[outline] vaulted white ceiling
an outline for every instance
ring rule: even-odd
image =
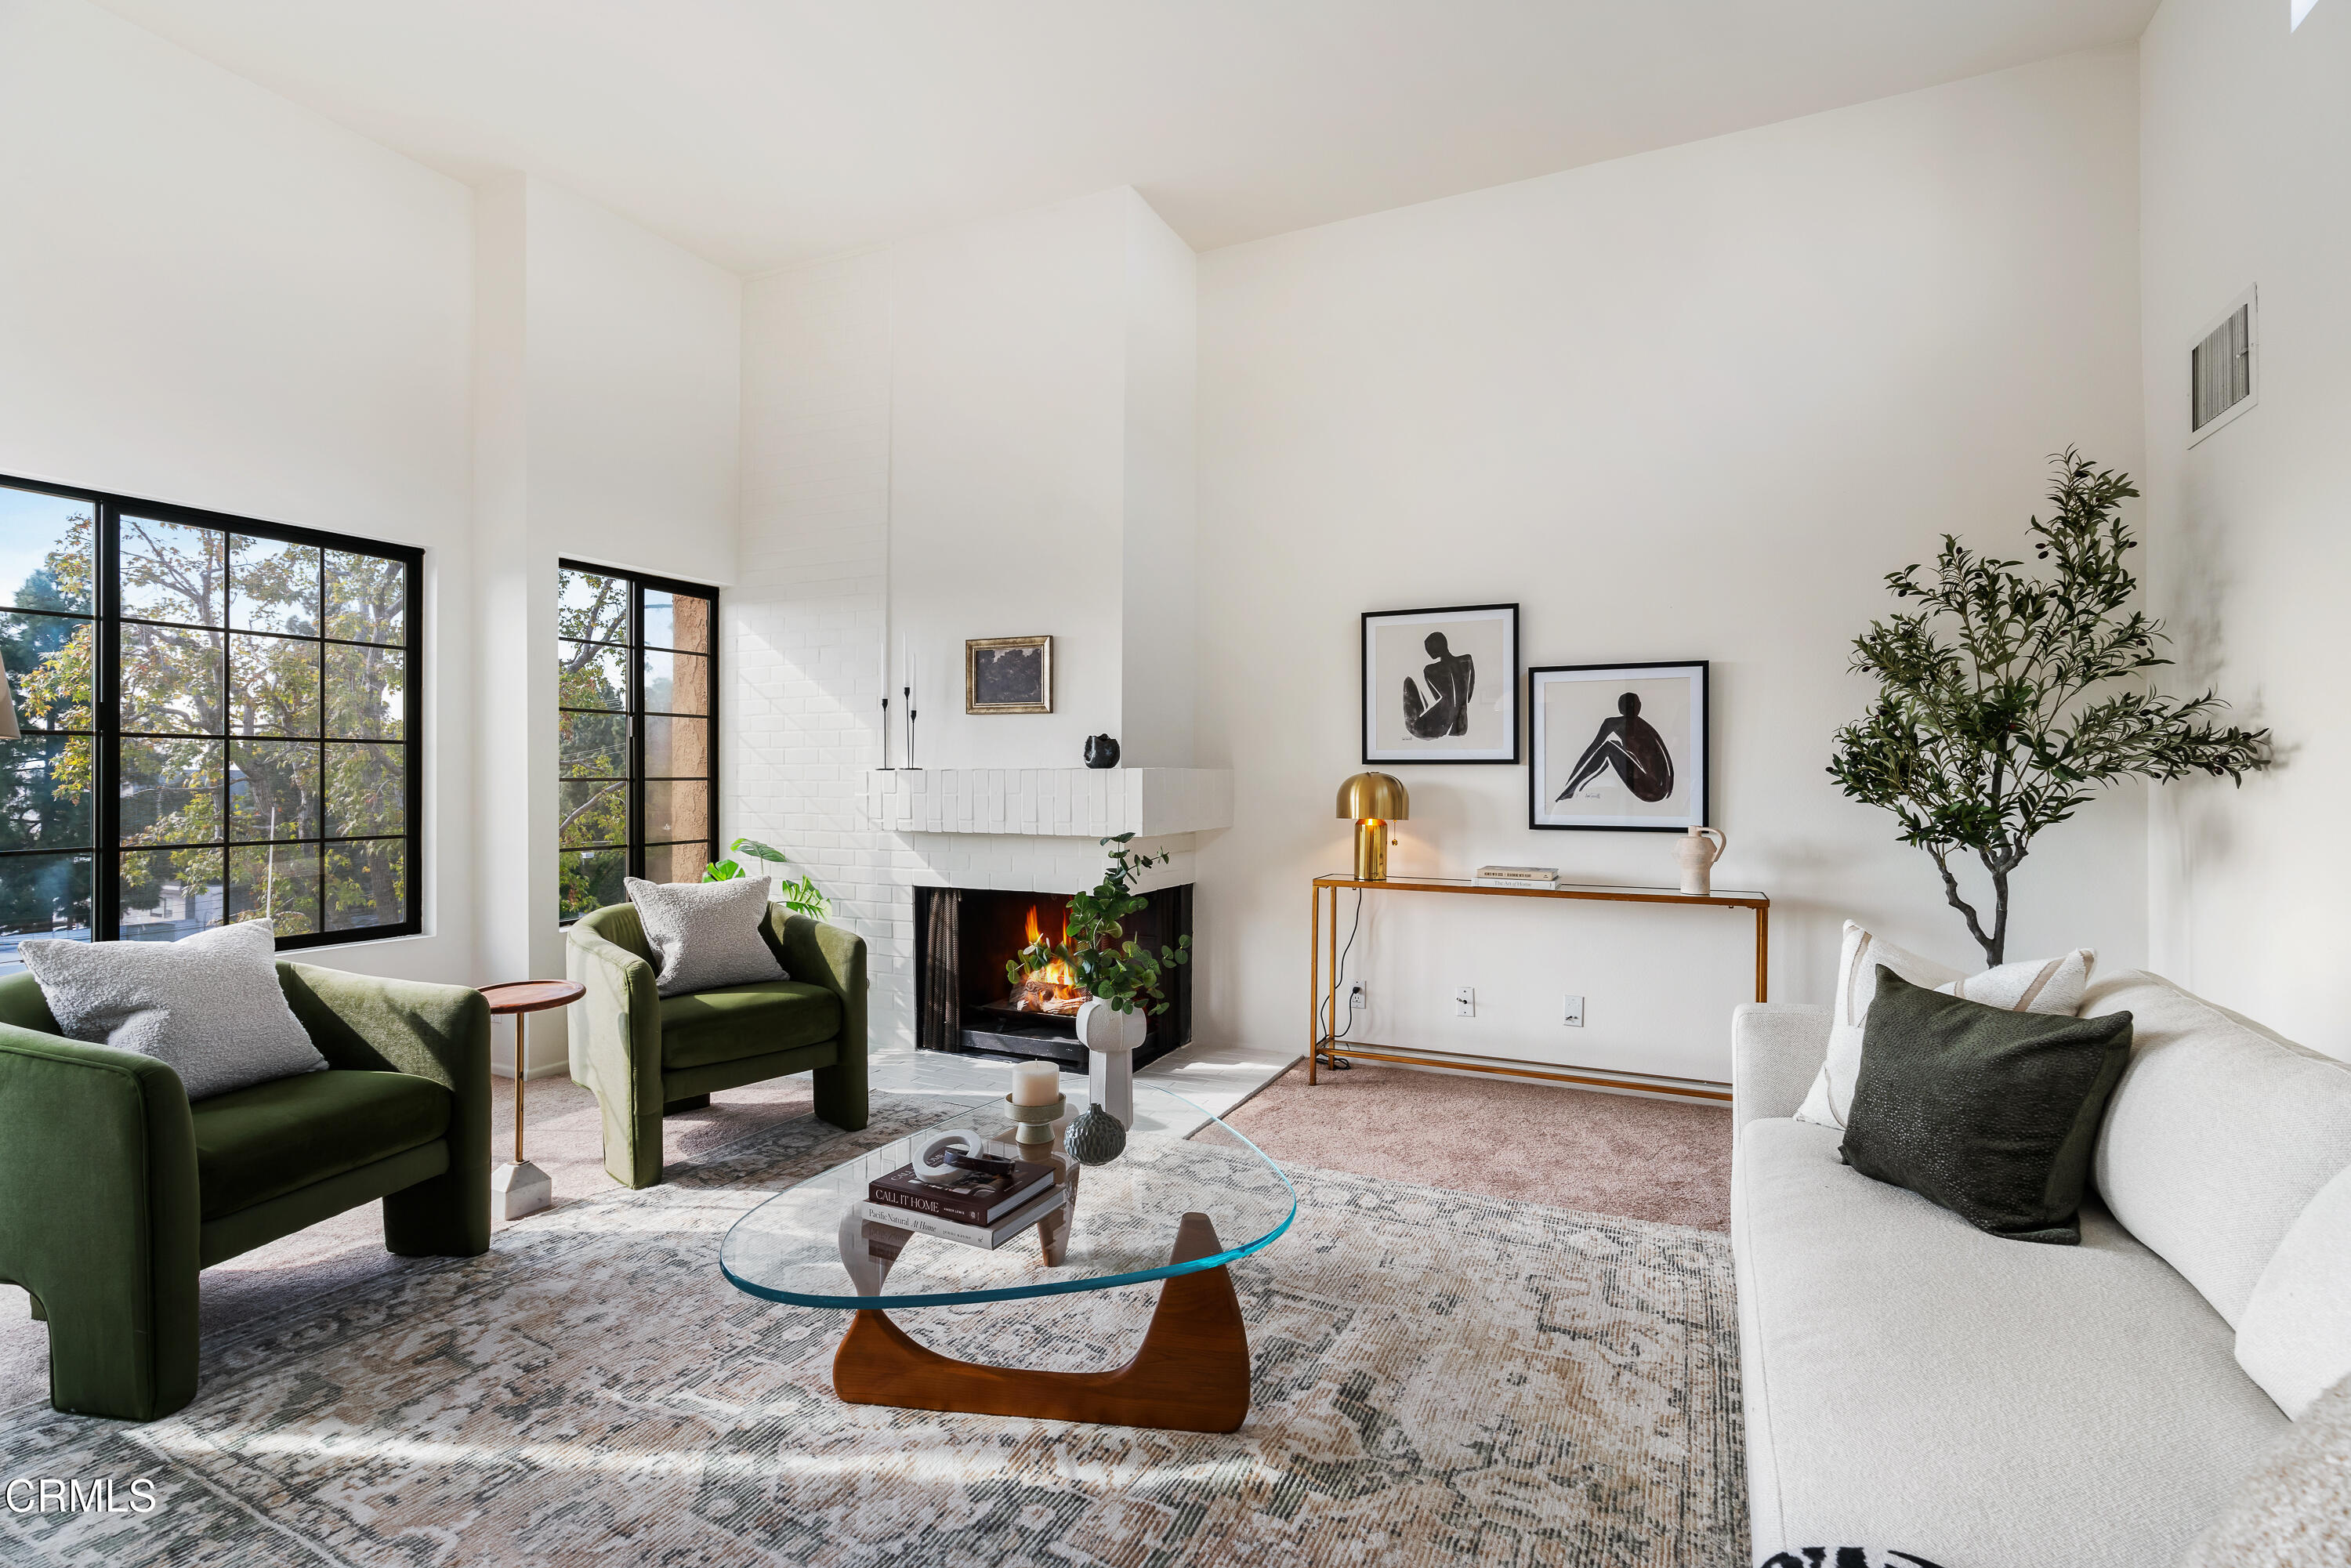
[[[1120,184],[1134,184],[1194,246],[1204,249],[1802,115],[2138,36],[2157,0],[101,0],[110,9],[375,140],[465,180],[512,168],[550,177],[726,266],[749,273]]]

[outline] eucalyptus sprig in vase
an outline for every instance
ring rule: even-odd
[[[1093,1101],[1125,1127],[1133,1124],[1132,1053],[1147,1037],[1147,1015],[1166,1013],[1171,1004],[1166,990],[1167,971],[1190,961],[1189,934],[1155,952],[1125,934],[1123,920],[1146,909],[1150,901],[1133,885],[1150,867],[1170,862],[1171,853],[1154,855],[1131,850],[1132,832],[1098,841],[1112,851],[1101,882],[1072,897],[1062,937],[1056,940],[1041,934],[1007,964],[1007,980],[1017,988],[1027,977],[1058,961],[1090,998],[1076,1014],[1077,1035],[1090,1053],[1090,1093]]]

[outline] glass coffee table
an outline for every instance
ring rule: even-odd
[[[1235,1431],[1249,1412],[1251,1360],[1228,1265],[1272,1243],[1290,1226],[1297,1197],[1282,1171],[1245,1139],[1177,1095],[1137,1082],[1135,1125],[1116,1159],[1081,1166],[1065,1150],[1071,1113],[1030,1130],[1050,1141],[1021,1145],[1009,1103],[957,1115],[839,1166],[782,1192],[737,1221],[722,1244],[721,1270],[737,1288],[767,1301],[852,1313],[832,1364],[835,1390],[844,1402],[1207,1432]],[[889,1310],[986,1304],[1010,1312],[1034,1298],[1154,1282],[1165,1281],[1141,1348],[1123,1367],[1102,1373],[1062,1373],[965,1363],[921,1346],[886,1315]],[[968,1133],[981,1153],[1050,1165],[1065,1201],[1056,1212],[989,1250],[867,1217],[868,1183],[910,1164],[949,1133]],[[1203,1125],[1224,1130],[1230,1141],[1201,1142],[1184,1135]]]

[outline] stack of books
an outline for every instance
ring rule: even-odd
[[[872,1180],[863,1210],[864,1218],[990,1250],[1061,1207],[1065,1195],[1056,1182],[1052,1166],[1019,1161],[1008,1177],[962,1172],[953,1183],[935,1183],[920,1178],[910,1165]]]
[[[1558,885],[1557,868],[1512,865],[1490,864],[1478,868],[1473,876],[1473,885],[1479,886],[1546,890],[1554,890]]]

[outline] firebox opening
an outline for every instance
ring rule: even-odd
[[[1086,1065],[1086,1053],[1076,1039],[1075,1014],[1088,998],[1064,966],[1057,962],[1015,980],[1006,969],[1042,933],[1065,941],[1071,898],[1062,894],[961,888],[914,888],[918,1049]],[[1125,921],[1126,936],[1156,950],[1191,933],[1191,886],[1186,885],[1151,892],[1145,910]],[[1189,1041],[1192,965],[1170,970],[1166,1012],[1149,1015],[1145,1042],[1134,1054],[1138,1066]]]

